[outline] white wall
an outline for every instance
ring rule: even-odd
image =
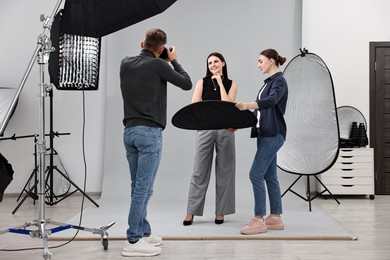
[[[309,51],[318,55],[324,60],[332,74],[335,89],[337,106],[352,106],[360,110],[365,117],[369,126],[369,41],[390,41],[390,32],[389,28],[390,20],[389,12],[390,8],[390,1],[384,0],[319,0],[313,1],[307,0],[303,0],[302,39],[302,46],[307,48]]]
[[[301,46],[301,0],[289,1],[244,0],[246,1],[206,0],[193,1],[183,0],[177,2],[163,13],[103,38],[103,56],[99,91],[86,92],[87,109],[86,122],[86,151],[88,167],[87,191],[91,192],[100,191],[110,185],[115,188],[106,195],[114,195],[129,189],[128,169],[122,142],[122,103],[119,87],[119,63],[124,56],[138,54],[140,50],[139,43],[143,39],[145,31],[151,27],[159,27],[167,31],[169,44],[176,45],[180,62],[190,75],[194,84],[196,80],[204,76],[206,69],[206,57],[212,51],[220,51],[226,58],[230,77],[238,82],[238,100],[252,101],[265,78],[257,69],[257,59],[260,51],[267,48],[274,48],[289,60],[297,54]],[[0,86],[17,86],[28,63],[35,45],[36,38],[43,30],[38,18],[41,13],[50,14],[55,4],[53,0],[0,0],[0,34],[5,40],[0,41]],[[163,157],[156,185],[156,194],[165,195],[187,196],[189,181],[192,172],[194,152],[194,132],[178,129],[171,125],[170,120],[175,112],[190,102],[193,91],[185,92],[170,86],[168,93],[168,124],[164,134],[164,146]],[[81,125],[82,96],[81,92],[67,92],[55,90],[55,131],[64,132],[71,132],[71,136],[65,136],[55,139],[55,147],[59,153],[62,161],[72,180],[81,186],[83,178],[83,168],[81,144]],[[35,65],[24,90],[16,112],[6,130],[5,137],[14,134],[21,135],[37,133],[38,105],[38,73]],[[17,141],[0,141],[0,151],[11,163],[15,170],[14,180],[7,189],[7,193],[19,193],[33,168],[33,141],[21,139]],[[251,193],[248,173],[256,149],[255,140],[249,138],[249,129],[238,130],[236,136],[237,158],[237,193]],[[283,189],[290,184],[293,176],[281,173],[280,177]]]

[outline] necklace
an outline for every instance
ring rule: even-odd
[[[217,91],[218,86],[219,87],[218,83],[214,83],[218,81],[216,79],[212,79],[212,83],[214,88],[214,91]],[[221,80],[223,80],[223,74],[221,77]]]

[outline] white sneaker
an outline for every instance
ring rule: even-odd
[[[155,256],[161,253],[161,249],[160,247],[156,247],[153,245],[149,244],[142,239],[139,239],[136,243],[132,244],[127,241],[124,242],[123,247],[122,256],[131,257],[141,256],[142,257],[151,256]]]
[[[158,246],[162,245],[162,237],[151,234],[149,237],[143,237],[142,239],[149,244],[154,246]]]

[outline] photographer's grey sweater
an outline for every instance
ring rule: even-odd
[[[126,128],[128,127],[140,125],[165,128],[166,124],[167,104],[167,81],[184,90],[190,90],[192,87],[192,83],[188,74],[176,60],[171,61],[173,68],[164,60],[155,57],[151,51],[143,49],[138,56],[130,57],[126,57],[122,60],[120,68],[120,85],[122,93],[124,109],[124,114],[123,123]]]

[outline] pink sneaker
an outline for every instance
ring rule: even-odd
[[[267,232],[267,226],[264,221],[263,219],[253,218],[252,218],[251,222],[244,226],[240,231],[241,234],[245,235],[249,235],[254,234]]]
[[[265,224],[266,224],[268,230],[284,230],[284,225],[281,217],[280,216],[276,217],[278,216],[269,215],[265,220]]]

